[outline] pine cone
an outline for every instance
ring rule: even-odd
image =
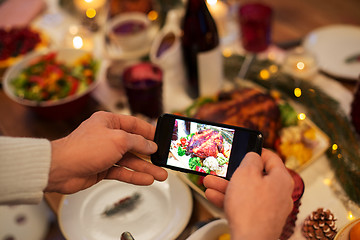
[[[320,208],[310,214],[304,221],[302,228],[302,232],[306,239],[314,240],[319,239],[327,240],[328,239],[334,239],[335,235],[336,235],[337,231],[335,224],[336,219],[335,219],[334,215],[329,211],[331,210],[325,210],[322,208]]]

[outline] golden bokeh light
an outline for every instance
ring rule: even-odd
[[[274,73],[278,72],[278,66],[274,64],[273,64],[269,67],[269,71],[274,74]]]
[[[266,69],[262,69],[259,74],[261,79],[264,80],[268,80],[270,77],[270,72]]]
[[[305,63],[301,61],[299,61],[296,65],[297,69],[302,70],[305,68]]]
[[[226,57],[227,57],[227,58],[232,56],[232,50],[229,48],[224,48],[222,52],[223,56]]]
[[[294,90],[294,94],[296,97],[300,97],[302,94],[302,92],[300,88],[295,88]]]
[[[158,12],[153,10],[149,12],[147,16],[149,17],[147,18],[151,21],[154,21],[158,19]]]
[[[331,179],[327,178],[326,177],[323,181],[324,184],[328,186],[330,186],[332,182]]]
[[[338,145],[337,144],[333,144],[332,146],[332,150],[335,151],[338,149]]]
[[[86,10],[86,16],[89,18],[94,18],[96,15],[96,10],[94,8],[90,8]]]
[[[306,118],[306,114],[304,113],[299,113],[297,116],[298,120],[305,120]]]

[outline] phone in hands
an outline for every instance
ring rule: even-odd
[[[158,147],[158,151],[151,155],[151,160],[153,164],[182,172],[204,175],[210,174],[222,177],[229,180],[241,162],[247,152],[255,152],[261,155],[263,140],[263,136],[261,132],[245,128],[211,122],[180,116],[169,114],[163,114],[158,118],[154,140]]]

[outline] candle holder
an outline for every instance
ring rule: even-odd
[[[302,48],[296,48],[288,53],[284,61],[283,68],[284,72],[285,72],[293,76],[298,77],[304,79],[308,79],[314,76],[318,71],[318,65],[315,56]]]

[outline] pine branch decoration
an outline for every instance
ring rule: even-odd
[[[300,79],[289,75],[280,71],[273,72],[265,79],[261,77],[260,72],[269,69],[273,66],[281,67],[269,60],[258,60],[256,59],[250,68],[246,78],[255,83],[269,90],[278,90],[284,97],[302,105],[308,110],[307,114],[314,123],[323,131],[328,135],[331,140],[330,148],[327,151],[327,155],[332,167],[339,182],[351,200],[360,205],[360,189],[358,184],[360,183],[360,140],[351,122],[341,108],[338,102],[316,87],[308,81],[303,81]],[[224,59],[225,65],[225,76],[229,79],[234,79],[237,75],[244,58],[243,56],[233,55]],[[297,98],[294,94],[295,87],[301,89],[301,96]],[[337,149],[332,147],[337,145]]]

